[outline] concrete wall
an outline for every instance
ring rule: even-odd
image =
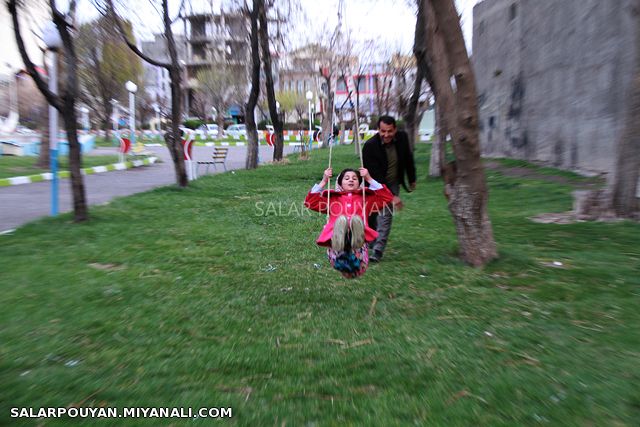
[[[481,141],[483,155],[505,156],[546,162],[562,168],[599,172],[609,171],[614,163],[616,146],[624,119],[624,108],[633,71],[634,42],[633,38],[634,24],[630,11],[631,0],[486,0],[474,7],[473,60],[480,101]]]

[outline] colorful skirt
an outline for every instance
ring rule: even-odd
[[[346,278],[354,278],[363,275],[366,271],[369,261],[368,250],[367,243],[364,246],[356,250],[344,251],[335,251],[330,248],[327,251],[328,258],[333,268],[341,272],[342,275]]]

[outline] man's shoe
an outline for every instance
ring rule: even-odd
[[[363,247],[365,242],[364,223],[361,217],[357,216],[352,216],[350,225],[351,233],[351,243],[352,249],[358,249]]]
[[[344,251],[345,242],[345,238],[347,230],[348,224],[348,220],[346,216],[341,216],[337,218],[334,224],[333,232],[331,241],[332,245],[332,249],[337,252]]]

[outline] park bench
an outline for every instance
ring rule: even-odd
[[[200,165],[206,165],[206,174],[208,171],[209,165],[213,165],[217,170],[217,164],[222,164],[226,172],[226,160],[228,152],[228,147],[215,147],[210,161],[198,161],[197,163],[198,169]]]

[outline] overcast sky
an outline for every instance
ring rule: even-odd
[[[371,40],[384,41],[387,46],[400,48],[408,52],[412,49],[415,29],[415,0],[345,0],[346,10],[343,19],[347,28],[351,30],[353,37],[363,40]],[[301,0],[303,7],[309,16],[311,16],[316,27],[322,27],[324,22],[328,23],[327,28],[333,30],[337,21],[337,15],[339,0]],[[472,7],[480,0],[456,0],[458,11],[462,14],[463,28],[465,38],[469,47],[472,34]]]
[[[344,0],[345,10],[343,21],[346,30],[350,30],[353,38],[360,41],[375,40],[379,43],[409,52],[412,46],[415,27],[415,0]],[[337,23],[337,19],[339,0],[299,0],[303,13],[298,19],[297,31],[293,44],[302,44],[317,38],[320,33],[332,33]],[[130,0],[129,3],[134,5],[133,9],[147,12],[139,12],[137,21],[145,23],[137,26],[140,36],[148,39],[153,32],[159,32],[161,23],[158,18],[155,23],[153,17],[158,15],[149,6],[149,0]],[[472,28],[472,8],[479,0],[456,0],[458,11],[462,14],[463,30],[470,51]],[[219,10],[221,2],[229,7],[230,0],[186,0],[187,7],[197,11]],[[95,15],[89,0],[79,0],[79,15],[84,17]],[[172,9],[177,10],[182,0],[169,0]]]

